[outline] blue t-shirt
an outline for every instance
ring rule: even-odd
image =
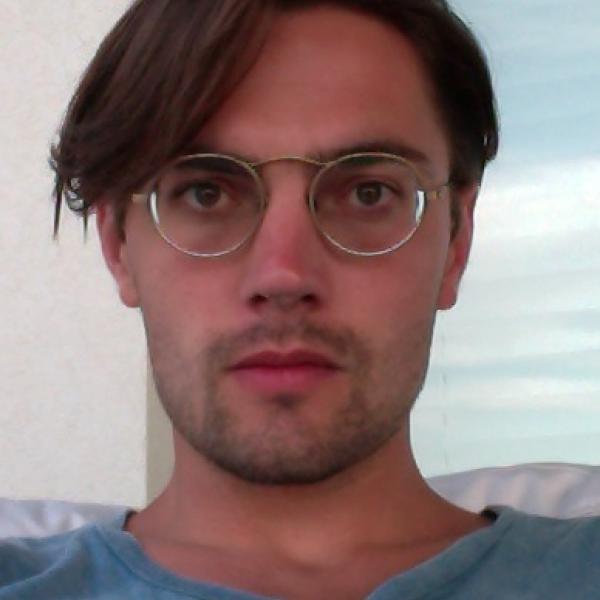
[[[562,520],[531,516],[506,508],[494,508],[498,517],[493,525],[466,536],[435,557],[384,582],[368,596],[368,600],[440,600],[445,599],[478,600],[508,599],[579,600],[600,598],[600,518],[585,518]],[[146,556],[134,537],[122,529],[127,516],[126,512],[110,523],[88,525],[75,531],[41,539],[9,539],[0,541],[0,600],[102,600],[115,599],[174,600],[191,599],[214,600],[256,600],[262,597],[246,592],[180,577],[156,564]]]

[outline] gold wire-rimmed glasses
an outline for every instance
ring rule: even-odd
[[[358,256],[378,256],[393,252],[409,241],[421,223],[428,200],[439,196],[448,183],[429,190],[424,189],[417,168],[401,156],[380,152],[367,152],[347,155],[328,162],[297,156],[284,156],[251,163],[226,155],[209,153],[188,155],[178,158],[159,173],[150,192],[132,195],[133,202],[147,204],[157,231],[168,244],[187,255],[208,258],[223,256],[237,250],[251,238],[260,226],[268,205],[268,199],[259,169],[268,164],[283,161],[300,162],[316,169],[308,189],[307,202],[314,224],[323,237],[340,250]]]

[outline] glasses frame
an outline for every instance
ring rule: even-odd
[[[399,155],[382,152],[360,152],[341,156],[333,160],[324,162],[312,158],[293,155],[285,155],[271,158],[256,162],[251,162],[225,154],[213,153],[198,153],[181,156],[167,165],[165,170],[183,161],[200,158],[213,158],[230,160],[248,172],[254,180],[260,195],[260,205],[261,215],[256,224],[240,242],[225,250],[213,253],[206,253],[188,250],[179,246],[164,233],[161,227],[158,207],[157,182],[160,178],[160,174],[155,178],[150,192],[132,194],[131,199],[134,204],[146,204],[151,215],[156,230],[166,243],[175,249],[187,255],[202,258],[216,258],[233,253],[244,245],[256,232],[260,227],[268,205],[268,197],[263,180],[258,169],[270,164],[283,161],[291,161],[317,167],[308,189],[307,202],[313,223],[321,235],[335,247],[351,255],[365,257],[381,256],[394,252],[407,243],[414,235],[421,223],[428,203],[431,198],[438,200],[443,190],[451,185],[450,181],[431,189],[425,189],[422,185],[419,170],[413,163]],[[345,247],[323,230],[318,221],[315,203],[315,190],[321,178],[329,171],[345,160],[363,158],[379,158],[396,161],[406,166],[413,172],[417,186],[417,210],[415,226],[405,237],[388,248],[376,251],[360,251]]]

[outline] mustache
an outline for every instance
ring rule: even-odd
[[[272,324],[260,323],[234,334],[222,335],[216,338],[207,348],[210,366],[217,369],[230,364],[240,354],[251,351],[255,347],[267,344],[278,346],[293,343],[300,343],[308,346],[327,349],[333,353],[340,361],[353,363],[367,367],[370,363],[371,352],[366,342],[350,328],[342,327],[323,326],[304,321],[304,322]]]

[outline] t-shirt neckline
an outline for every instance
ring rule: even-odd
[[[486,507],[480,514],[493,520],[489,526],[482,528],[459,539],[438,554],[408,570],[400,573],[383,582],[368,596],[366,600],[386,600],[390,598],[401,597],[405,600],[423,597],[413,592],[421,587],[420,581],[427,582],[427,589],[442,588],[454,579],[464,573],[507,533],[520,513],[512,508],[502,506]],[[202,600],[271,600],[271,598],[217,584],[193,579],[178,575],[157,563],[146,554],[135,537],[123,529],[128,518],[135,511],[127,509],[109,522],[95,524],[95,529],[116,558],[137,577],[156,587],[175,592],[186,594]]]

